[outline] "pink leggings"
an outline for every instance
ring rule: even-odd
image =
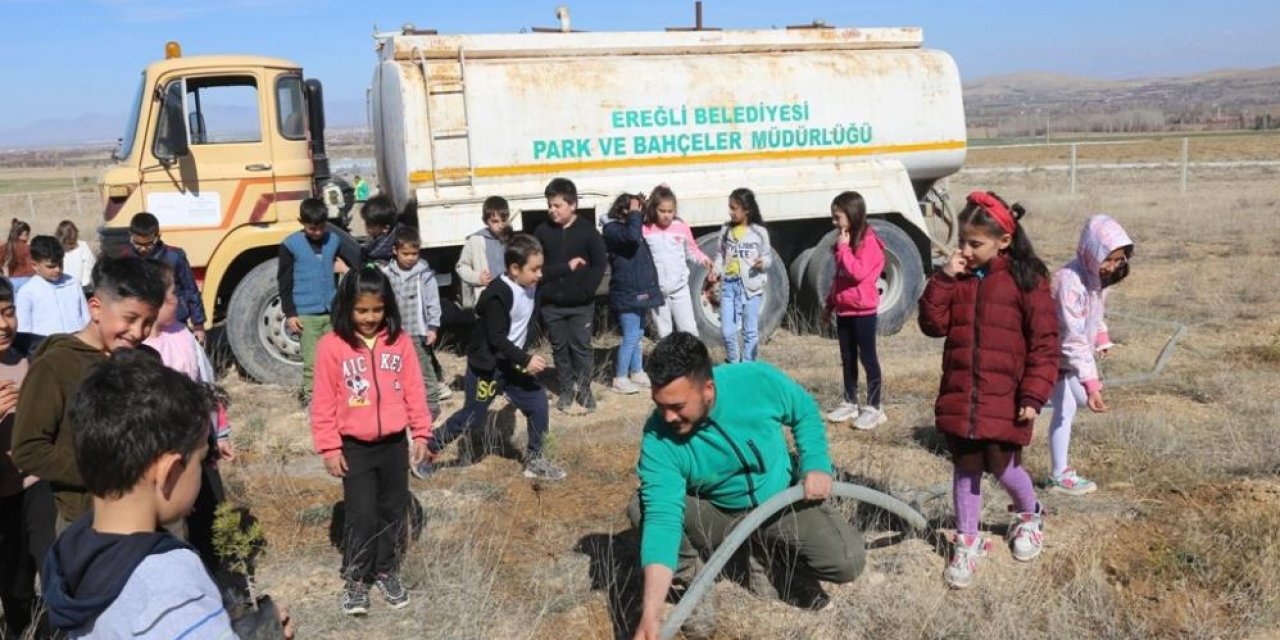
[[[982,508],[981,485],[982,471],[965,471],[955,468],[953,476],[953,493],[957,532],[961,534],[977,534]],[[1019,463],[1017,456],[1010,456],[1008,464],[998,476],[999,481],[1013,500],[1014,508],[1021,513],[1034,513],[1038,506],[1032,481],[1027,471]]]

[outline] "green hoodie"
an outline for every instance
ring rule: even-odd
[[[707,419],[686,436],[679,436],[655,411],[644,428],[637,471],[644,516],[641,556],[642,566],[658,563],[675,569],[683,525],[686,495],[695,495],[728,512],[753,508],[794,484],[802,475],[812,471],[832,472],[825,427],[815,400],[803,387],[772,366],[758,361],[716,366],[712,371],[718,395]],[[791,428],[799,455],[799,474],[796,469],[781,427]]]
[[[21,386],[12,445],[14,463],[23,471],[47,481],[53,490],[59,512],[67,521],[73,521],[90,509],[91,500],[77,467],[69,416],[72,398],[91,366],[105,359],[104,353],[72,335],[57,334],[49,337],[40,345]]]

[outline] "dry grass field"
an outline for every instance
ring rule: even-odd
[[[1075,197],[1066,195],[1062,174],[958,175],[949,182],[957,197],[972,188],[993,189],[1029,208],[1026,225],[1045,260],[1055,268],[1072,257],[1079,226],[1093,212],[1109,212],[1124,224],[1138,243],[1132,276],[1111,295],[1112,332],[1119,345],[1103,369],[1109,377],[1148,370],[1172,329],[1144,319],[1182,323],[1189,329],[1163,375],[1154,382],[1108,388],[1111,413],[1078,417],[1072,463],[1102,486],[1086,499],[1045,494],[1047,551],[1031,565],[1018,565],[998,546],[966,593],[948,591],[941,579],[945,556],[935,537],[897,536],[881,521],[849,508],[869,535],[865,576],[849,586],[827,587],[836,606],[819,614],[761,600],[727,580],[716,585],[721,638],[1267,638],[1280,630],[1280,267],[1280,181],[1274,168],[1193,170],[1189,194],[1179,195],[1177,171],[1093,172]],[[618,397],[598,387],[601,410],[590,417],[553,416],[549,450],[570,472],[562,484],[534,484],[521,477],[514,453],[522,448],[524,423],[497,404],[486,452],[461,465],[454,447],[443,453],[443,468],[431,480],[410,482],[428,517],[422,537],[410,547],[405,572],[415,600],[407,610],[390,611],[377,600],[367,620],[346,619],[338,613],[339,555],[330,542],[330,512],[342,491],[311,452],[308,426],[288,390],[245,383],[231,374],[226,380],[241,458],[223,469],[231,495],[262,519],[269,546],[259,568],[260,587],[290,604],[303,638],[612,638],[628,632],[637,602],[636,540],[623,511],[636,483],[633,467],[648,402],[644,396]],[[897,495],[918,497],[951,477],[930,421],[942,346],[910,325],[880,342],[889,423],[870,433],[830,427],[834,459],[846,474]],[[783,332],[762,348],[762,358],[783,367],[827,406],[839,396],[839,363],[832,340]],[[1214,139],[1216,159],[1277,158],[1280,137]],[[978,167],[1061,161],[1030,150],[974,150],[969,157]],[[1137,158],[1141,145],[1098,146],[1108,161],[1161,161],[1163,144],[1180,153],[1180,142],[1159,141]],[[1026,460],[1037,481],[1048,475],[1047,418],[1041,418]],[[984,528],[1001,530],[1007,501],[996,483],[986,485]],[[949,526],[950,501],[946,495],[919,503],[938,530]],[[462,359],[446,355],[443,363],[452,376],[462,372]],[[601,355],[617,341],[605,336],[596,342]],[[458,394],[445,407],[446,415],[460,407]]]

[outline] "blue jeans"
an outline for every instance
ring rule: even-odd
[[[760,313],[763,301],[763,292],[754,296],[748,296],[742,279],[727,279],[722,282],[720,307],[722,335],[724,339],[726,351],[726,359],[729,363],[756,360],[758,351]],[[738,336],[740,328],[743,335],[743,345],[739,351]]]
[[[618,317],[622,332],[622,340],[618,350],[615,378],[626,378],[632,373],[637,373],[643,371],[641,340],[643,336],[643,313],[638,311],[634,312],[618,312]]]

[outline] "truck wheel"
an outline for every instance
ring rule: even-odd
[[[788,306],[790,288],[787,270],[783,261],[776,252],[768,270],[760,321],[760,342],[765,344],[781,324]],[[700,337],[708,346],[723,345],[719,314],[720,286],[718,282],[706,295],[702,295],[707,271],[702,265],[693,265],[690,269],[690,290],[693,301],[694,312],[698,325]],[[719,233],[711,233],[698,238],[698,244],[704,255],[713,256],[718,252]]]
[[[271,259],[256,267],[236,286],[229,303],[226,323],[228,341],[239,365],[248,376],[261,383],[295,387],[300,383],[301,365],[301,350],[299,340],[287,330],[277,288],[277,259]]]
[[[791,293],[795,296],[798,308],[802,314],[808,316],[811,312],[809,294],[804,287],[806,270],[814,252],[814,248],[810,247],[802,251],[792,262],[788,269],[789,282]]]
[[[877,284],[881,297],[878,315],[877,330],[878,335],[892,335],[899,332],[915,308],[924,286],[924,275],[921,259],[916,245],[902,229],[888,221],[873,218],[869,223],[885,245],[885,266]],[[835,263],[831,249],[837,234],[833,231],[824,236],[814,249],[814,254],[806,270],[805,284],[808,290],[816,293],[829,291],[834,277]]]

